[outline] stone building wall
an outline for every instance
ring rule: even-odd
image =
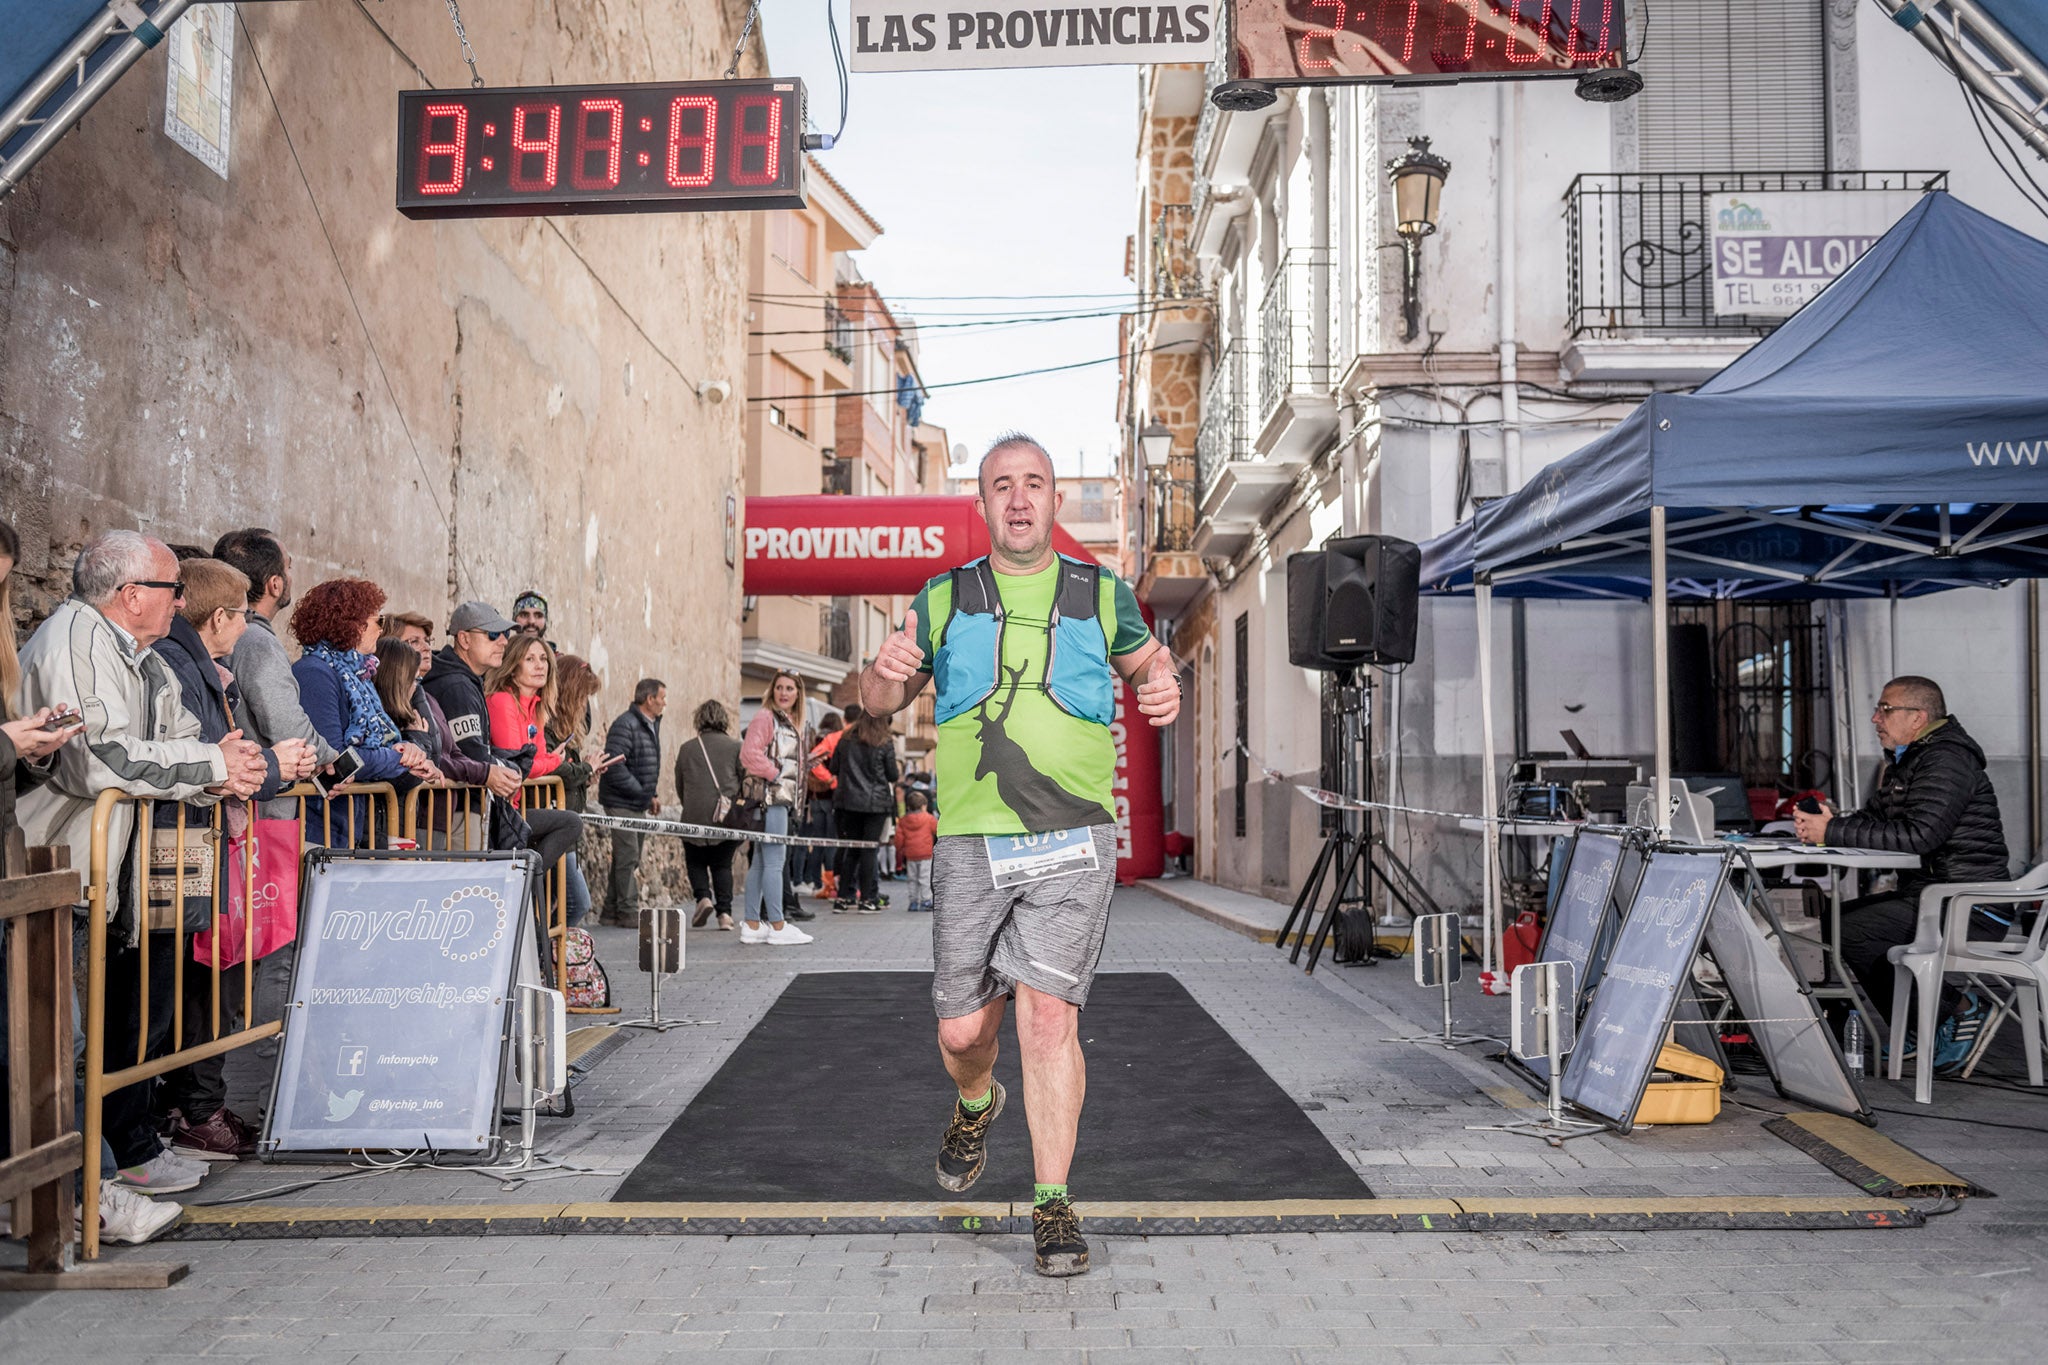
[[[606,677],[599,726],[628,703],[637,676],[662,676],[675,698],[738,697],[739,570],[726,562],[725,494],[739,491],[745,360],[746,215],[693,213],[415,223],[394,211],[397,91],[469,78],[442,6],[242,5],[235,38],[231,161],[225,181],[164,136],[164,49],[141,61],[0,207],[0,509],[24,538],[15,598],[27,625],[67,592],[69,560],[86,535],[117,525],[206,546],[229,527],[271,526],[294,553],[300,589],[339,573],[373,577],[398,605],[443,618],[454,602],[478,596],[507,610],[516,591],[535,586],[553,603],[552,633]],[[725,65],[745,7],[725,0],[513,0],[465,14],[482,73],[496,85],[716,77]],[[722,405],[697,396],[712,378],[733,385]]]

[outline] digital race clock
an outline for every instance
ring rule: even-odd
[[[698,82],[409,91],[400,93],[397,209],[411,218],[802,208],[803,85],[794,79],[737,79]]]
[[[1466,79],[1562,76],[1624,65],[1623,0],[1236,0],[1233,26],[1235,77],[1269,85],[1343,83],[1439,83]]]

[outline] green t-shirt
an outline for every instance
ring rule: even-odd
[[[1059,560],[1031,575],[994,574],[1007,619],[1003,635],[1003,677],[985,704],[942,723],[934,762],[941,835],[1033,833],[1113,821],[1114,740],[1108,728],[1066,713],[1049,697],[1044,685],[1049,623],[1060,574]],[[1131,588],[1107,570],[1100,580],[1098,611],[1112,658],[1141,649],[1151,637]],[[911,604],[918,621],[917,641],[929,672],[934,662],[933,636],[950,615],[952,588],[949,574],[932,579]]]

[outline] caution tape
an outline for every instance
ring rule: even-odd
[[[1332,809],[1348,811],[1385,811],[1504,825],[1529,822],[1513,818],[1416,807],[1386,802],[1363,801],[1335,792],[1289,781],[1287,775],[1268,765],[1241,740],[1234,745],[1260,773],[1268,783],[1289,785],[1316,804]]]
[[[696,839],[833,848],[864,849],[885,847],[888,840],[856,841],[798,835],[775,835],[760,831],[735,830],[723,826],[695,824],[658,818],[613,816],[585,813],[582,817],[583,824],[625,831]]]

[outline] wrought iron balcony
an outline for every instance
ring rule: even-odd
[[[820,653],[830,658],[844,662],[852,662],[853,655],[851,598],[834,598],[831,604],[819,604]]]
[[[1192,152],[1192,163],[1195,182],[1193,207],[1198,211],[1210,188],[1206,177],[1210,153],[1223,113],[1209,100],[1209,93],[1235,76],[1232,6],[1218,6],[1213,9],[1217,45],[1215,54],[1205,70],[1203,93]]]
[[[1156,300],[1193,300],[1203,297],[1203,288],[1191,238],[1192,206],[1183,204],[1160,205],[1155,222],[1151,245],[1152,293]]]
[[[1919,190],[1946,188],[1946,171],[1753,171],[1718,173],[1597,173],[1576,176],[1566,194],[1568,316],[1571,335],[1608,337],[1701,334],[1762,335],[1783,319],[1715,313],[1709,203],[1718,195],[1752,192]]]
[[[854,491],[853,481],[854,460],[831,457],[828,451],[828,457],[823,464],[821,476],[821,493],[827,495],[851,495]]]
[[[854,345],[854,329],[852,320],[840,307],[835,299],[827,298],[823,302],[826,339],[825,348],[829,354],[846,364],[851,365]]]
[[[1153,480],[1154,497],[1153,501],[1154,513],[1150,549],[1155,553],[1185,552],[1191,549],[1196,517],[1196,493],[1195,480],[1183,478],[1168,478]]]
[[[1203,398],[1196,442],[1196,480],[1198,501],[1206,498],[1227,464],[1252,460],[1250,395],[1247,386],[1252,359],[1245,347],[1234,345],[1225,350],[1216,365]]]
[[[1260,310],[1259,417],[1263,423],[1289,394],[1328,395],[1334,382],[1330,363],[1335,277],[1328,251],[1293,249],[1286,253],[1267,289]]]

